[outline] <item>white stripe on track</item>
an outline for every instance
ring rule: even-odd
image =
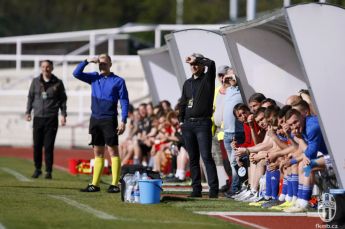
[[[0,229],[5,229],[7,228],[0,223]]]
[[[98,218],[108,220],[117,220],[117,217],[95,209],[90,207],[90,206],[83,204],[80,203],[76,201],[63,196],[53,195],[49,195],[50,197],[55,199],[60,200],[66,203],[83,211],[91,214]]]
[[[18,172],[12,169],[4,167],[3,167],[0,169],[7,173],[15,177],[17,180],[25,182],[29,182],[33,181],[31,180]]]
[[[237,222],[241,224],[249,226],[254,228],[261,229],[268,229],[267,227],[261,226],[257,224],[247,222],[247,221],[242,220],[229,216],[221,216],[221,217]]]

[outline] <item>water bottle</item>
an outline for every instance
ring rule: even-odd
[[[140,194],[139,185],[139,181],[141,178],[140,173],[141,172],[137,171],[135,173],[134,179],[135,177],[134,193],[133,191],[134,197],[134,203],[139,203],[140,201]]]
[[[148,180],[149,178],[146,172],[145,171],[142,175],[141,179],[144,180]]]
[[[139,186],[139,182],[136,182],[135,186],[134,187],[134,203],[140,203],[140,193]]]
[[[135,181],[137,181],[141,179],[141,176],[139,171],[136,171],[134,175],[135,179]]]
[[[266,174],[262,176],[259,181],[260,186],[259,189],[259,196],[265,197],[266,193]]]
[[[178,149],[178,147],[174,144],[173,143],[170,147],[171,154],[174,156],[177,156],[179,152]]]
[[[129,188],[130,180],[132,179],[132,175],[128,174],[126,174],[123,179],[125,184],[124,199],[124,201],[128,202],[130,194],[129,192]]]
[[[135,183],[134,178],[133,176],[130,180],[129,178],[127,185],[126,183],[126,201],[131,203],[134,202],[134,187]]]

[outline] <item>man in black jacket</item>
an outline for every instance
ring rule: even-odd
[[[179,119],[181,124],[183,136],[190,160],[190,166],[192,181],[192,186],[193,190],[190,197],[201,197],[202,194],[200,163],[200,154],[206,167],[208,183],[210,188],[209,195],[210,198],[218,198],[219,185],[218,180],[216,166],[211,154],[212,136],[211,126],[212,126],[211,118],[213,113],[213,102],[215,87],[215,79],[216,73],[214,61],[207,58],[200,54],[193,54],[186,58],[186,63],[190,64],[192,75],[192,77],[186,80],[184,84],[182,93]],[[208,70],[205,72],[205,67]]]
[[[58,117],[59,109],[61,109],[61,115],[60,122],[63,127],[66,123],[66,106],[67,98],[64,86],[62,81],[52,74],[53,68],[53,62],[49,60],[45,60],[40,63],[41,73],[40,75],[32,80],[29,92],[25,117],[27,121],[31,121],[31,111],[34,110],[33,129],[33,140],[34,144],[33,149],[33,155],[35,167],[35,170],[32,176],[34,178],[38,178],[42,173],[41,169],[42,165],[42,151],[43,145],[45,150],[46,179],[52,179],[53,153],[54,149],[54,145],[58,127]]]

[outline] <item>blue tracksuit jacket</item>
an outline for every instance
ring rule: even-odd
[[[76,78],[87,83],[91,85],[92,91],[92,100],[91,104],[92,116],[97,119],[105,119],[110,118],[117,117],[117,106],[119,99],[121,106],[122,110],[121,119],[125,124],[128,116],[128,106],[129,104],[128,93],[124,79],[112,73],[106,77],[101,75],[97,72],[93,72],[85,73],[83,71],[88,62],[84,61],[79,63],[73,73]]]

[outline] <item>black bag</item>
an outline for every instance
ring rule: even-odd
[[[146,173],[149,178],[154,179],[161,179],[160,173],[158,172],[152,171],[151,168],[140,165],[123,165],[121,169],[120,183],[121,185],[121,200],[124,201],[125,192],[126,188],[126,183],[123,178],[128,174],[134,175],[136,171],[139,171],[141,175],[144,173]]]

